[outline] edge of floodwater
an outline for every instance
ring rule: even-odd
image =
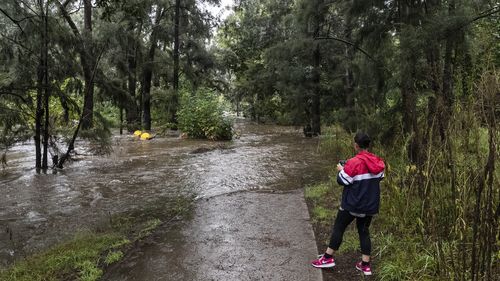
[[[165,227],[176,222],[189,220],[192,215],[194,203],[194,197],[179,197],[175,198],[161,198],[147,206],[112,215],[107,222],[103,222],[92,230],[80,231],[70,239],[52,246],[45,250],[15,262],[10,266],[0,271],[0,280],[28,280],[32,281],[43,280],[82,280],[86,281],[99,280],[110,267],[123,261],[141,242],[149,237],[160,227]]]
[[[42,252],[16,262],[9,268],[0,270],[0,280],[72,280],[79,278],[86,281],[93,280],[98,280],[112,267],[126,260],[129,255],[139,248],[142,242],[157,232],[159,227],[169,227],[176,223],[186,221],[192,213],[193,207],[198,200],[193,197],[179,198],[186,204],[181,204],[180,210],[174,203],[169,207],[162,204],[151,203],[152,206],[119,213],[104,219],[97,227],[79,234]],[[97,254],[94,253],[90,260],[86,258],[83,262],[78,255],[60,258],[55,256],[54,261],[63,259],[68,263],[67,267],[52,272],[52,277],[47,277],[38,271],[35,276],[22,275],[24,270],[28,272],[41,268],[47,268],[46,263],[36,266],[37,260],[51,260],[47,256],[63,249],[69,249],[84,240],[92,244],[92,237],[97,238],[108,237],[105,235],[117,235],[108,240],[104,239],[106,243],[99,250]],[[227,149],[228,145],[225,141],[223,146],[218,144],[214,146],[211,145],[198,153],[202,153],[218,149]],[[286,193],[290,190],[283,191],[268,189],[264,190],[243,190],[264,193]],[[303,185],[297,189],[305,190]],[[318,239],[314,231],[314,239]],[[309,209],[307,214],[312,217]],[[164,206],[163,210],[157,206]],[[21,266],[16,269],[16,264]]]

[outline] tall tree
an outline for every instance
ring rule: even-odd
[[[80,58],[84,80],[84,104],[82,114],[82,129],[88,129],[92,127],[94,98],[94,87],[95,59],[96,55],[94,49],[92,35],[92,5],[91,0],[84,0],[84,23],[83,32],[80,32],[80,30],[72,18],[67,9],[70,4],[74,2],[74,0],[66,0],[63,4],[58,0],[55,1],[63,17],[71,29],[77,41],[77,50],[80,54]]]
[[[150,37],[150,45],[148,53],[146,60],[144,64],[143,76],[142,93],[143,105],[142,103],[143,111],[143,128],[146,130],[151,130],[151,85],[153,73],[155,62],[155,55],[157,47],[158,41],[159,26],[164,14],[165,9],[161,6],[156,6],[155,18]]]
[[[41,62],[40,60],[41,67],[40,72],[43,73],[39,75],[43,77],[42,82],[44,94],[43,102],[44,114],[45,117],[43,129],[43,152],[42,163],[41,168],[45,170],[48,168],[48,157],[49,135],[49,130],[50,122],[49,124],[50,115],[49,104],[51,91],[50,90],[51,87],[49,83],[49,53],[49,25],[48,21],[49,15],[49,1],[44,5],[43,1],[39,1],[42,27],[41,38]]]
[[[180,32],[179,27],[180,29],[181,5],[181,0],[175,0],[174,25],[174,36],[173,59],[173,95],[171,101],[170,110],[171,114],[170,121],[175,125],[177,122],[177,113],[179,90],[179,62]]]

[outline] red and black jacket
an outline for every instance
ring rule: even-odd
[[[378,214],[380,202],[380,181],[383,179],[385,166],[383,160],[377,156],[367,151],[363,150],[354,157],[348,160],[344,166],[343,170],[338,173],[337,182],[344,187],[342,195],[341,208],[350,212],[360,214],[373,215]]]

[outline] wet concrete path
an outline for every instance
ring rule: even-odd
[[[177,234],[175,229],[156,234],[156,238],[145,245],[126,262],[110,270],[104,279],[113,281],[138,280],[283,280],[322,280],[321,271],[310,266],[309,262],[317,253],[314,237],[302,191],[298,190],[284,193],[240,192],[211,198],[207,200],[202,200],[197,204],[195,218]]]

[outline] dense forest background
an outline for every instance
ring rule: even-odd
[[[500,2],[490,0],[246,0],[236,1],[231,14],[222,23],[204,8],[204,4],[219,4],[218,0],[130,0],[4,0],[0,5],[0,141],[3,165],[9,148],[21,141],[34,140],[37,170],[45,171],[52,166],[62,168],[74,149],[75,140],[82,136],[98,144],[96,151],[109,150],[110,127],[161,132],[170,129],[181,129],[193,137],[231,139],[231,127],[223,111],[232,111],[257,121],[302,126],[306,136],[321,136],[326,142],[342,138],[342,132],[366,131],[376,140],[379,151],[389,163],[386,211],[391,219],[391,232],[408,238],[398,259],[408,261],[422,253],[433,261],[425,270],[425,278],[449,278],[459,280],[491,280],[499,274],[500,245],[498,222],[500,207],[498,156],[498,119],[500,115]]]

